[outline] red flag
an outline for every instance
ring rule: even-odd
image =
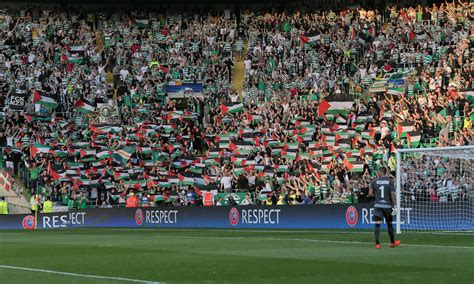
[[[382,104],[379,115],[379,119],[380,121],[383,117],[383,113],[385,112],[385,106],[386,105]]]
[[[49,170],[51,176],[53,180],[59,180],[61,177],[58,173],[51,168]]]
[[[254,165],[250,165],[245,167],[245,171],[249,172],[254,170],[255,166]]]
[[[398,137],[400,137],[403,131],[403,128],[401,124],[399,124],[398,123],[397,128]]]
[[[309,38],[303,35],[299,35],[300,39],[304,45],[305,44],[308,42],[309,42]]]
[[[253,139],[257,147],[260,147],[260,142],[258,137],[254,137]]]
[[[151,180],[147,180],[147,189],[151,189],[153,186],[153,182]]]
[[[330,105],[324,98],[320,103],[318,107],[318,116],[322,116],[329,110],[330,106]]]
[[[350,171],[352,170],[353,166],[350,162],[347,161],[347,159],[344,159],[343,163],[348,169]]]
[[[229,108],[226,106],[222,104],[220,107],[222,114],[226,114],[228,112]]]
[[[232,151],[234,151],[238,148],[237,147],[232,141],[229,145],[229,149]]]
[[[33,96],[33,103],[36,103],[37,101],[41,101],[42,97],[39,91],[35,90]]]

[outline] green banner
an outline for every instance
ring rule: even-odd
[[[214,196],[216,202],[221,196],[223,200],[222,204],[225,205],[229,205],[229,197],[232,196],[237,204],[240,205],[243,200],[245,199],[246,195],[246,193],[240,192],[236,193],[218,193],[218,194]],[[252,195],[254,194],[251,194],[251,198],[252,200]]]

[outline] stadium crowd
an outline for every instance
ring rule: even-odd
[[[431,155],[416,154],[412,156],[408,156],[402,162],[402,176],[401,180],[402,192],[401,196],[402,200],[405,204],[409,204],[413,202],[437,202],[460,201],[466,201],[472,198],[472,191],[474,182],[474,178],[472,174],[473,162],[469,159],[449,158],[454,153],[435,153]]]
[[[217,193],[250,192],[244,203],[281,204],[353,203],[367,201],[368,182],[379,166],[395,170],[394,148],[403,147],[423,147],[473,144],[474,66],[472,59],[474,46],[474,4],[452,2],[430,7],[388,8],[385,12],[356,7],[339,11],[209,13],[189,16],[155,11],[91,11],[76,9],[8,9],[0,15],[0,107],[4,109],[0,137],[5,166],[24,179],[27,187],[44,198],[71,208],[125,205],[128,196],[134,195],[142,207],[156,204],[187,205],[207,205],[204,196],[209,192],[218,197]],[[242,57],[245,73],[241,94],[231,87],[234,62]],[[181,89],[181,96],[173,97],[169,89]],[[203,90],[183,87],[201,85]]]

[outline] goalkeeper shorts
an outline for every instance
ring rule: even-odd
[[[392,209],[390,208],[374,208],[373,213],[373,221],[382,221],[383,217],[385,219],[386,223],[392,223]]]

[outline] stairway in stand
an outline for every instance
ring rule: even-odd
[[[234,66],[232,72],[232,79],[231,86],[233,90],[234,90],[241,96],[242,90],[242,86],[244,81],[245,71],[244,62],[243,62],[246,57],[248,50],[248,41],[244,41],[244,45],[243,50],[241,57],[239,59],[234,51],[234,59],[233,57]],[[239,98],[242,99],[241,97]]]

